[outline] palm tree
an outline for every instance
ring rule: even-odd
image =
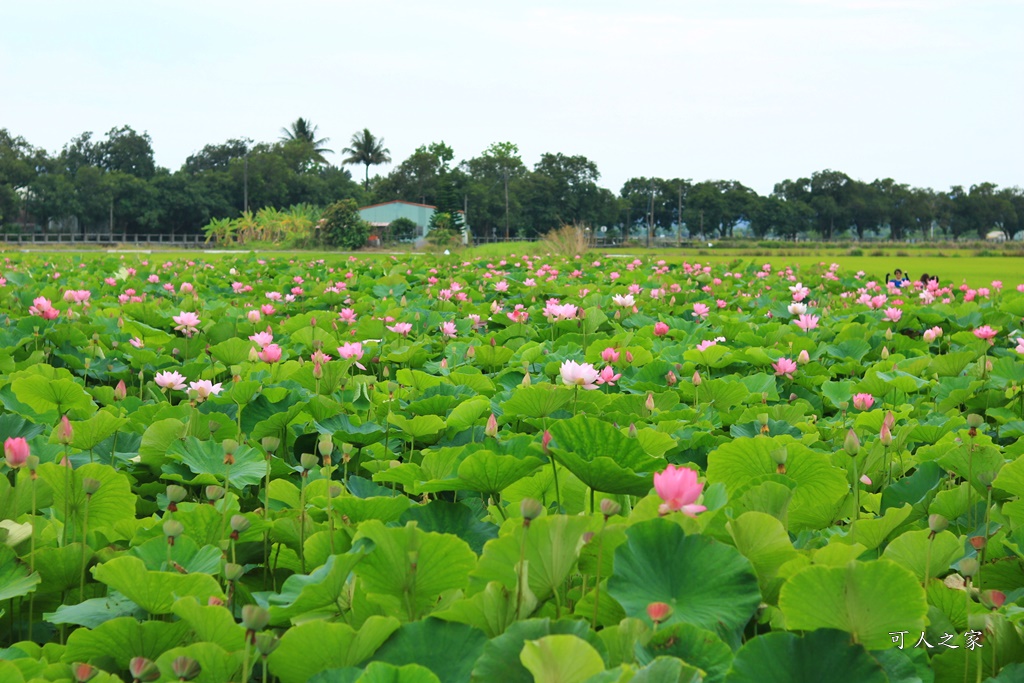
[[[389,150],[385,148],[383,138],[378,139],[370,132],[368,128],[364,128],[361,132],[357,132],[353,134],[349,147],[344,148],[342,152],[348,155],[341,163],[346,164],[362,164],[366,166],[364,186],[368,188],[368,173],[370,165],[377,165],[391,162]]]
[[[323,157],[323,153],[333,153],[333,150],[327,148],[322,146],[329,142],[329,138],[316,138],[318,126],[312,124],[309,120],[299,117],[296,121],[291,124],[290,128],[282,128],[282,141],[300,140],[308,143],[312,145],[314,154],[318,163],[327,163],[326,159]]]

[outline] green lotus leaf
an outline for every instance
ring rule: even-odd
[[[630,439],[610,424],[595,418],[578,416],[568,420],[561,420],[553,424],[550,429],[556,447],[551,448],[554,457],[589,487],[594,490],[609,493],[639,495],[647,494],[652,486],[654,472],[665,467],[664,461],[649,457],[637,439]]]
[[[70,634],[63,657],[68,663],[76,661],[94,663],[107,656],[115,661],[120,668],[127,669],[129,661],[134,657],[146,657],[154,661],[164,653],[180,644],[190,629],[186,622],[166,622],[152,621],[140,622],[130,617],[120,617],[103,623],[92,629],[76,629]]]
[[[175,601],[180,597],[193,596],[204,602],[210,597],[225,598],[221,588],[216,579],[208,574],[182,574],[175,572],[162,572],[147,570],[144,561],[136,557],[125,555],[107,561],[92,568],[93,575],[96,580],[109,586],[134,602],[149,613],[155,615],[171,613]]]
[[[402,666],[417,664],[430,670],[442,681],[457,683],[469,682],[472,668],[487,640],[486,636],[476,628],[460,623],[448,622],[431,617],[417,622],[404,624],[373,654],[373,661]]]
[[[520,657],[523,666],[533,674],[535,681],[546,683],[581,683],[604,670],[604,663],[600,654],[588,642],[573,635],[549,635],[536,640],[525,641]]]
[[[398,620],[390,617],[370,616],[357,631],[347,624],[326,622],[317,620],[289,628],[283,635],[277,648],[268,658],[269,670],[283,683],[306,683],[313,675],[325,670],[355,666],[372,655],[399,626]]]
[[[222,445],[212,440],[200,440],[193,437],[188,437],[181,441],[173,442],[167,452],[168,457],[181,462],[196,476],[186,483],[194,485],[218,485],[223,486],[226,478],[231,487],[240,489],[244,487],[260,484],[266,474],[266,461],[262,453],[255,449],[245,446],[239,446],[234,454],[234,463],[229,465],[224,462],[225,454]]]
[[[750,639],[737,652],[730,671],[725,679],[725,683],[818,683],[826,680],[832,683],[890,683],[880,664],[859,644],[851,644],[847,633],[827,629],[808,633],[802,637],[792,633],[780,632],[769,633]]]
[[[94,463],[86,464],[72,470],[52,463],[45,463],[38,468],[38,475],[52,488],[54,516],[67,524],[71,533],[68,538],[80,538],[88,507],[89,530],[114,527],[118,522],[135,518],[136,495],[132,493],[128,479],[111,466]],[[91,496],[87,496],[83,488],[83,482],[87,477],[99,482],[99,487]]]

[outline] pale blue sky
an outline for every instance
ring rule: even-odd
[[[455,149],[457,160],[476,156],[493,141],[513,140],[531,166],[544,151],[586,155],[599,165],[603,184],[617,192],[626,178],[640,176],[737,179],[766,194],[776,181],[831,167],[867,181],[881,176],[939,189],[984,181],[1024,186],[1024,0],[717,0],[512,2],[248,1],[61,2],[3,2],[0,30],[0,125],[53,152],[85,129],[101,134],[123,123],[151,134],[158,164],[177,169],[194,150],[235,136],[275,141],[281,128],[301,115],[312,120],[337,151],[363,126],[383,137],[397,163],[419,145],[442,139]]]

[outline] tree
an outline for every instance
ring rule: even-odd
[[[109,172],[119,172],[145,179],[152,178],[155,172],[154,152],[148,133],[139,134],[128,125],[112,129],[107,133],[107,139],[96,145],[100,167]]]
[[[205,146],[198,152],[188,157],[183,165],[182,170],[193,174],[205,171],[218,170],[227,170],[231,162],[236,159],[244,159],[250,149],[251,140],[229,139],[224,143],[217,145],[209,144]]]
[[[512,215],[518,215],[519,207],[516,190],[517,185],[526,174],[526,168],[520,157],[518,146],[510,142],[497,142],[492,144],[479,156],[463,162],[460,166],[469,176],[467,190],[468,202],[471,207],[473,231],[477,234],[493,234],[501,232],[508,236],[511,231]]]
[[[11,135],[7,129],[0,129],[0,225],[14,220],[22,207],[25,193],[36,177],[39,169],[45,162],[45,152],[33,148],[23,137]]]
[[[350,142],[350,147],[343,148],[342,152],[349,155],[343,160],[343,164],[365,164],[365,172],[364,187],[369,188],[369,178],[368,174],[370,166],[391,163],[390,151],[384,147],[384,138],[377,139],[368,128],[364,128],[361,132],[354,133]]]
[[[374,194],[377,201],[401,200],[436,205],[439,192],[447,176],[450,172],[449,164],[454,158],[453,149],[442,141],[418,147],[413,153],[390,172],[387,177],[374,185]]]
[[[334,203],[327,207],[322,216],[323,226],[323,232],[326,242],[330,245],[354,250],[365,246],[372,227],[360,217],[358,206],[354,200],[346,199]]]
[[[324,146],[331,138],[317,138],[318,126],[313,124],[308,120],[300,117],[287,128],[281,128],[282,133],[281,142],[294,141],[301,141],[306,143],[311,147],[313,156],[318,163],[323,164],[328,163],[323,156],[324,153],[333,153],[333,150],[329,149]]]

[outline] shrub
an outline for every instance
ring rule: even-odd
[[[579,225],[564,225],[560,228],[546,233],[543,243],[545,248],[548,252],[568,258],[572,258],[576,255],[581,255],[589,250],[589,239],[583,227]]]
[[[334,203],[327,207],[322,216],[322,230],[326,244],[347,249],[357,249],[365,247],[371,228],[370,224],[360,218],[357,203],[352,199],[346,199]]]
[[[400,217],[391,222],[387,228],[387,241],[396,241],[411,240],[416,238],[418,226],[413,220],[405,217]]]

